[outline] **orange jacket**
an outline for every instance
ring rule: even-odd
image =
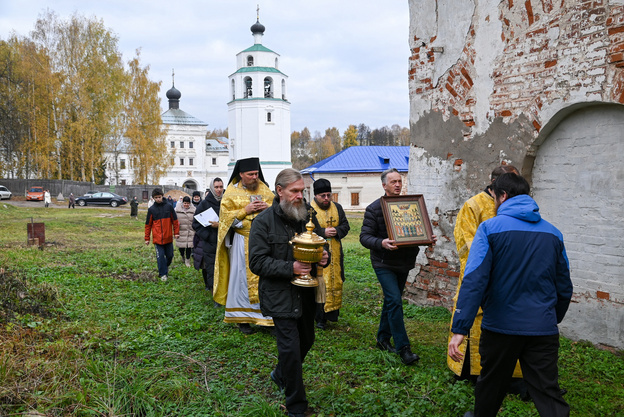
[[[179,221],[172,205],[165,201],[160,204],[154,203],[148,210],[145,226],[145,241],[149,241],[151,233],[153,243],[162,245],[172,243],[174,235],[179,235]]]

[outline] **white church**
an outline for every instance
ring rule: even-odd
[[[290,126],[290,103],[287,99],[287,76],[279,70],[279,55],[261,44],[265,28],[258,20],[251,27],[255,44],[236,55],[236,71],[229,78],[231,99],[228,103],[228,126],[229,138],[206,139],[209,125],[180,109],[181,92],[175,88],[175,82],[166,94],[170,108],[162,114],[163,128],[167,130],[167,143],[172,166],[160,180],[161,185],[180,186],[195,190],[204,191],[215,176],[227,182],[237,160],[249,157],[259,157],[265,179],[272,190],[275,178],[282,169],[291,167]],[[114,154],[105,152],[107,182],[111,184],[132,185],[135,181],[129,155],[126,151],[118,154],[119,175],[117,179],[113,166]]]

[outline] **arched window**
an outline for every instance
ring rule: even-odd
[[[285,81],[283,78],[281,82],[282,90],[282,99],[285,100],[286,100],[286,86]]]
[[[251,66],[250,67],[254,65],[254,60],[253,56],[249,55],[248,57],[247,55],[247,66]]]
[[[264,97],[267,98],[272,98],[273,96],[273,81],[270,77],[266,77],[264,80]]]
[[[231,84],[231,88],[232,100],[235,100],[236,96],[235,98],[235,80],[232,80]]]
[[[267,112],[267,122],[271,122],[272,120],[272,114],[271,112]]]
[[[247,77],[244,79],[245,85],[245,89],[244,98],[250,98],[253,96],[252,91],[252,81],[251,77]]]
[[[275,58],[275,68],[278,69],[278,58]]]

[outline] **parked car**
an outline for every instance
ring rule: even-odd
[[[26,200],[29,201],[43,201],[44,199],[44,188],[42,187],[34,186],[36,187],[31,187],[29,191],[27,193]]]
[[[0,200],[3,199],[11,199],[12,195],[11,191],[9,190],[4,186],[0,185]]]
[[[123,197],[113,193],[107,192],[96,192],[96,193],[88,195],[83,196],[76,198],[76,202],[79,206],[94,205],[109,205],[112,207],[116,207],[120,205],[126,204],[128,201],[126,197]]]

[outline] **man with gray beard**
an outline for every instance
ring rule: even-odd
[[[314,288],[294,286],[291,281],[294,276],[307,274],[316,275],[316,266],[294,260],[292,246],[288,243],[296,234],[304,232],[308,216],[308,207],[303,198],[304,182],[299,172],[291,168],[280,171],[275,182],[276,196],[271,207],[259,214],[252,223],[249,239],[249,266],[252,272],[259,276],[259,297],[262,314],[272,317],[274,322],[278,352],[278,364],[270,374],[272,381],[285,393],[288,416],[303,417],[309,413],[302,373],[302,363],[313,344],[315,338],[314,321],[316,305]],[[329,255],[325,250],[319,266],[326,266],[329,262]]]

